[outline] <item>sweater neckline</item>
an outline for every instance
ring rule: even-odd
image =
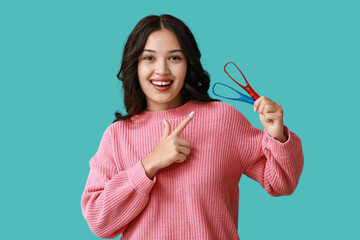
[[[197,101],[191,100],[176,108],[171,109],[167,110],[153,111],[144,111],[139,114],[134,116],[133,118],[136,119],[142,119],[147,121],[152,120],[161,120],[165,119],[169,120],[170,119],[183,118],[187,116],[188,116],[193,110],[194,112],[198,105]]]

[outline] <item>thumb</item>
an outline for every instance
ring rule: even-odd
[[[168,136],[169,136],[171,130],[171,126],[170,125],[166,119],[164,119],[164,123],[165,127],[163,134],[162,139]]]

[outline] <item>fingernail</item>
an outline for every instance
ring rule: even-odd
[[[190,117],[194,115],[194,111],[192,111],[189,115]]]
[[[254,106],[254,112],[256,112],[256,108]]]
[[[165,117],[163,121],[164,121],[164,124],[166,124],[166,122]]]

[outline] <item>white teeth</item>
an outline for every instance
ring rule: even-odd
[[[172,83],[170,80],[170,82],[156,81],[151,81],[151,83],[155,85],[162,86],[170,85]]]

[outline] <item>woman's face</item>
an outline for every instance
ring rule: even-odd
[[[182,105],[182,100],[180,92],[184,84],[187,68],[186,58],[174,33],[166,29],[161,29],[150,34],[147,40],[143,51],[139,57],[137,70],[140,84],[142,90],[146,96],[147,102],[147,111],[153,111],[165,110],[178,107]]]

